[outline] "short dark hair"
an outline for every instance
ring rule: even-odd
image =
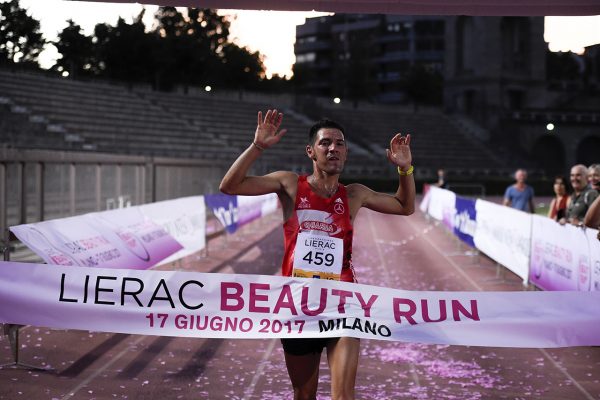
[[[322,118],[310,128],[309,135],[309,145],[313,146],[317,133],[320,129],[327,128],[331,128],[340,130],[345,135],[344,129],[342,125],[330,119],[326,118]]]

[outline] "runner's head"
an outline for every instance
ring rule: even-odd
[[[308,144],[312,147],[315,143],[315,140],[319,131],[322,129],[328,129],[326,128],[336,129],[340,131],[343,136],[345,131],[342,125],[332,120],[325,118],[323,118],[317,122],[310,128],[309,135],[309,140]]]
[[[342,126],[336,122],[328,119],[322,119],[312,126],[309,132],[309,142],[306,148],[307,155],[313,160],[314,166],[329,174],[341,174],[347,157],[347,149],[344,134],[344,130]]]

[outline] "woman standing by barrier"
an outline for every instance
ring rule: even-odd
[[[568,205],[570,192],[571,192],[569,184],[567,179],[563,176],[556,176],[554,180],[553,191],[554,189],[555,196],[552,200],[548,212],[548,217],[557,221],[564,217],[565,217],[565,212]]]

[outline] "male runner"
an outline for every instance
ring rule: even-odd
[[[275,110],[268,110],[263,118],[262,112],[258,112],[258,122],[253,143],[238,157],[222,180],[220,190],[226,194],[249,195],[259,195],[276,192],[282,205],[285,236],[285,253],[282,268],[282,275],[336,279],[349,282],[357,282],[351,262],[352,240],[352,224],[360,208],[364,207],[387,214],[410,215],[414,212],[415,187],[410,146],[410,135],[395,134],[386,153],[389,161],[396,166],[399,174],[399,186],[397,192],[393,195],[376,192],[360,184],[341,185],[338,180],[344,166],[348,152],[342,127],[334,121],[321,120],[311,128],[306,152],[313,164],[313,173],[308,176],[300,176],[290,171],[276,171],[263,176],[248,176],[247,173],[254,161],[265,151],[280,141],[287,130],[279,130],[284,115]],[[294,392],[294,399],[316,399],[321,351],[326,347],[329,366],[331,370],[331,399],[353,399],[359,352],[359,339],[347,337],[340,338],[282,339],[286,363]]]

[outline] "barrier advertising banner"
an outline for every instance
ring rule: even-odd
[[[477,199],[476,206],[477,227],[474,238],[474,243],[477,248],[497,262],[503,265],[523,279],[525,285],[528,281],[531,233],[531,215],[511,208]]]
[[[585,230],[585,232],[587,238],[590,257],[591,279],[590,290],[595,291],[600,291],[600,240],[598,236],[598,230],[589,228]]]
[[[278,206],[278,199],[276,194],[271,194],[252,196],[236,196],[221,194],[204,195],[206,205],[211,208],[214,214],[225,228],[228,233],[234,233],[238,228],[263,216],[276,210]]]
[[[130,207],[72,217],[16,226],[9,228],[20,240],[49,264],[95,267],[101,265],[106,268],[115,268],[126,265],[130,268],[143,269],[151,267],[182,248],[183,247],[161,227],[143,215],[138,207]]]
[[[157,224],[161,226],[178,242],[184,247],[182,249],[161,261],[159,265],[167,263],[182,258],[206,248],[206,208],[203,196],[192,196],[176,199],[151,203],[139,206],[142,213]]]
[[[209,207],[228,233],[234,233],[238,227],[238,196],[222,194],[208,194],[203,196],[207,207]]]
[[[445,189],[441,189],[437,187],[431,186],[429,192],[429,202],[428,213],[434,218],[443,222],[449,229],[453,229],[456,198],[455,193]]]
[[[476,204],[475,200],[465,198],[456,196],[456,210],[454,218],[453,231],[456,236],[471,247],[475,247],[474,238],[477,227],[477,221]]]
[[[424,184],[423,187],[423,197],[420,203],[419,208],[422,212],[427,214],[428,213],[429,205],[431,197],[431,193],[430,189],[431,185],[429,184]]]
[[[273,193],[262,196],[262,200],[261,215],[264,216],[276,211],[278,209],[279,201],[278,196],[274,193]]]
[[[225,338],[297,338],[350,336],[359,338],[442,344],[511,347],[556,347],[600,345],[600,292],[450,292],[408,291],[335,281],[255,275],[218,274],[165,271],[145,271],[58,266],[50,269],[45,265],[8,262],[0,262],[0,322],[59,328],[150,335]]]
[[[575,227],[569,224],[561,225],[551,219],[542,216],[534,215],[532,221],[533,225],[532,234],[530,273],[530,281],[544,290],[589,290],[591,282],[591,271],[588,241],[583,229]]]

